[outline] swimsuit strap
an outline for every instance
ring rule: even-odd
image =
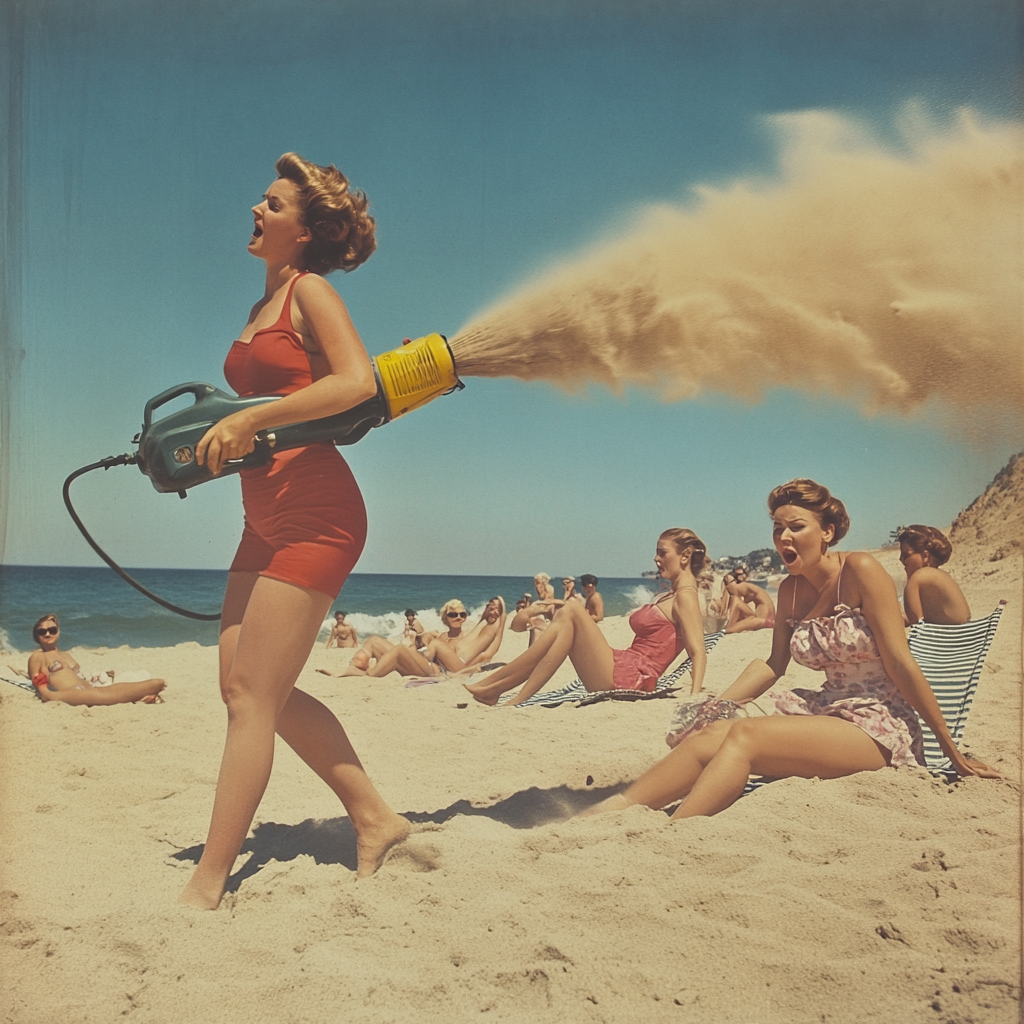
[[[284,326],[287,331],[291,333],[296,333],[292,325],[291,308],[292,294],[296,283],[301,277],[305,276],[310,272],[306,271],[297,274],[291,279],[281,313],[277,322],[273,325],[271,329],[277,328],[284,322]]]
[[[843,569],[845,564],[845,560],[840,554],[840,570],[837,578],[836,607],[839,607],[841,603],[840,599],[841,591],[841,580]]]

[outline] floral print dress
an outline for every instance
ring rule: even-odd
[[[794,629],[789,646],[794,660],[808,668],[825,672],[826,682],[820,691],[797,689],[790,691],[773,691],[769,694],[779,713],[794,715],[830,715],[850,721],[891,752],[891,766],[924,765],[923,739],[919,720],[915,712],[886,674],[873,636],[862,611],[840,604],[835,607],[834,615],[799,621],[789,620]]]

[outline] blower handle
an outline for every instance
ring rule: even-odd
[[[152,420],[152,415],[155,410],[170,401],[184,394],[192,394],[197,401],[214,393],[217,389],[205,382],[191,382],[175,386],[150,399],[145,405],[144,414],[144,428],[150,427]]]

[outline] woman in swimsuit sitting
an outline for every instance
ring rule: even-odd
[[[714,814],[730,806],[742,793],[750,776],[835,778],[880,768],[923,764],[922,736],[917,714],[929,725],[958,774],[997,778],[1001,775],[981,761],[964,758],[952,741],[934,695],[909,650],[893,580],[873,557],[863,552],[841,553],[830,550],[850,528],[845,506],[824,487],[802,478],[773,489],[767,503],[773,522],[773,541],[790,574],[780,587],[779,606],[790,614],[776,619],[770,658],[752,662],[721,698],[744,703],[764,693],[784,674],[790,659],[826,674],[824,689],[773,692],[777,714],[757,718],[715,721],[683,739],[675,749],[623,792],[588,809],[587,814],[640,804],[659,809],[682,799],[673,819]]]
[[[628,651],[612,649],[599,627],[580,602],[570,601],[556,612],[550,625],[524,653],[485,679],[466,687],[477,701],[494,706],[502,694],[521,685],[520,693],[508,704],[518,704],[540,691],[568,656],[585,687],[591,691],[618,689],[653,691],[661,674],[685,648],[692,661],[691,677],[694,694],[701,689],[706,662],[702,617],[695,579],[706,563],[706,545],[689,529],[669,529],[659,537],[654,560],[660,576],[671,583],[670,591],[634,612],[629,621],[636,635]]]
[[[448,629],[431,640],[419,651],[413,651],[401,644],[396,645],[379,636],[368,637],[361,649],[355,652],[348,667],[339,673],[318,668],[318,673],[339,677],[359,675],[379,678],[394,672],[407,676],[432,676],[470,672],[489,661],[500,645],[505,619],[505,607],[502,597],[495,597],[488,602],[477,625],[470,631],[462,631],[468,615],[462,602],[456,599],[448,601],[441,609],[440,617]]]
[[[59,649],[60,628],[56,615],[51,613],[40,618],[33,628],[33,636],[40,648],[29,655],[28,673],[35,685],[37,694],[43,701],[58,701],[77,706],[106,706],[123,703],[159,703],[159,693],[167,687],[163,679],[154,679],[133,683],[116,683],[96,687],[93,682],[85,678],[77,661],[68,653]]]
[[[957,625],[969,622],[971,615],[969,605],[959,586],[948,573],[939,568],[949,560],[953,549],[948,539],[937,528],[921,525],[911,525],[903,529],[898,536],[901,551],[900,560],[904,567],[907,579],[903,597],[906,623],[912,624],[922,621],[936,624]]]

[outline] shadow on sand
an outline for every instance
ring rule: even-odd
[[[354,872],[356,868],[356,835],[348,816],[329,819],[308,819],[293,826],[270,822],[257,825],[251,838],[244,842],[241,853],[251,855],[244,865],[228,879],[226,892],[236,891],[244,880],[256,874],[270,861],[287,862],[301,855],[312,856],[317,864],[341,864]],[[476,806],[464,799],[434,812],[401,812],[413,824],[442,824],[456,816],[485,816],[516,829],[528,829],[570,818],[588,806],[621,791],[627,786],[623,783],[615,786],[582,790],[562,786],[544,790],[532,787],[490,806]],[[173,853],[172,859],[197,863],[204,849],[201,844]]]

